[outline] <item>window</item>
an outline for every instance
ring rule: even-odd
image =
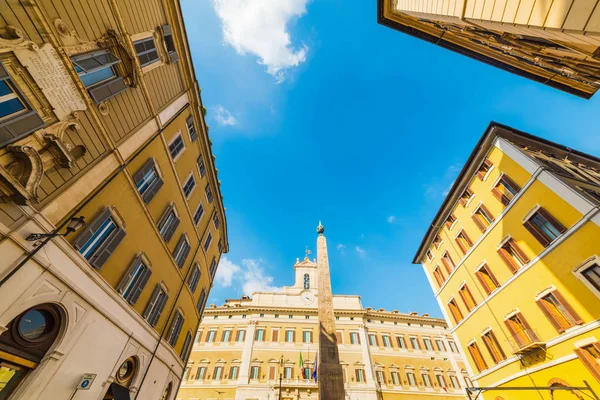
[[[491,357],[495,364],[499,364],[498,363],[503,360],[507,358],[506,357],[493,331],[490,330],[485,333],[482,336],[483,341]]]
[[[205,176],[206,174],[206,169],[202,156],[199,156],[197,160],[197,167],[201,178]]]
[[[110,209],[106,207],[92,223],[88,225],[82,233],[78,237],[74,243],[74,247],[84,256],[93,267],[100,269],[124,238],[125,232],[116,221]]]
[[[415,377],[413,372],[408,372],[406,373],[408,381],[410,386],[416,386],[416,382]]]
[[[575,352],[582,362],[590,372],[596,379],[596,380],[600,381],[600,343],[595,342],[575,350]]]
[[[397,343],[399,348],[406,349],[406,344],[405,340],[403,336],[396,336]]]
[[[413,349],[418,350],[420,349],[420,346],[417,337],[410,337],[410,339],[411,345]]]
[[[377,338],[375,334],[369,334],[368,337],[370,346],[377,346],[378,344]]]
[[[256,380],[259,379],[259,371],[260,367],[258,366],[252,366],[251,368],[250,379]]]
[[[225,343],[230,341],[231,337],[231,330],[227,329],[228,330],[224,330],[222,336],[222,342],[224,342]]]
[[[206,367],[199,367],[197,372],[196,379],[197,380],[204,380],[206,375]]]
[[[505,324],[507,327],[511,335],[514,342],[519,349],[523,348],[539,340],[536,333],[532,329],[524,318],[521,313],[517,313],[505,320]]]
[[[174,233],[180,222],[175,209],[173,205],[169,205],[166,209],[158,223],[158,228],[159,232],[163,239],[167,242],[171,239]]]
[[[303,331],[303,342],[306,343],[312,343],[312,331]]]
[[[201,272],[198,264],[196,262],[192,268],[192,270],[189,276],[187,284],[191,292],[194,293],[197,287],[201,274]]]
[[[597,290],[600,291],[600,264],[594,263],[584,269],[580,272],[581,274],[589,284]]]
[[[238,374],[239,368],[238,366],[232,366],[230,369],[229,379],[236,379],[238,378]]]
[[[449,377],[451,384],[452,387],[457,389],[460,388],[460,384],[457,377],[454,375],[450,375]]]
[[[436,345],[438,349],[438,351],[443,352],[447,351],[446,350],[446,348],[442,340],[443,339],[435,339]]]
[[[431,387],[431,381],[430,377],[428,373],[421,373],[421,374],[423,381],[424,386],[429,387]]]
[[[117,290],[130,305],[135,305],[140,295],[147,283],[152,272],[148,266],[143,261],[141,255],[134,260],[134,261],[119,284]]]
[[[291,319],[293,318],[293,315],[288,315],[288,318]]]
[[[452,315],[455,322],[455,323],[459,323],[462,319],[463,315],[455,299],[451,299],[448,303],[448,307]]]
[[[205,240],[203,247],[205,251],[208,251],[209,248],[212,240],[212,233],[209,232]]]
[[[365,377],[364,370],[362,369],[356,369],[355,372],[356,377],[356,381],[360,383],[364,383],[365,381]]]
[[[440,238],[439,234],[437,235],[436,235],[433,241],[433,245],[434,244],[436,249],[440,249],[439,248],[442,242],[441,236]]]
[[[186,125],[190,140],[191,142],[195,141],[198,137],[194,122],[193,115],[190,115],[186,120]]]
[[[152,63],[156,62],[160,60],[153,37],[149,37],[133,42],[133,43],[137,56],[141,66],[143,67]]]
[[[291,380],[293,377],[293,371],[292,373],[293,368],[291,367],[285,367],[284,370],[284,379]]]
[[[455,239],[457,243],[463,254],[466,254],[468,250],[472,247],[473,244],[469,237],[464,230],[461,230],[459,234],[457,235]]]
[[[486,369],[487,365],[484,359],[476,342],[474,340],[472,343],[467,346],[469,352],[478,371],[480,372]]]
[[[196,226],[198,225],[204,213],[204,209],[202,203],[200,203],[197,208],[194,214],[193,219]]]
[[[436,377],[437,382],[439,386],[439,387],[444,388],[446,387],[446,384],[444,376],[442,375],[437,374]]]
[[[205,192],[207,200],[210,203],[212,203],[213,199],[213,196],[211,188],[209,184],[207,184],[205,188]]]
[[[184,373],[182,379],[183,380],[187,380],[189,375],[190,369],[190,367],[186,367],[184,371]]]
[[[427,250],[426,254],[427,258],[429,261],[433,260],[434,257],[432,252],[430,251],[432,250]]]
[[[272,342],[278,342],[279,331],[278,329],[274,329],[273,331],[272,329]]]
[[[394,371],[392,371],[391,374],[392,381],[394,385],[400,385],[399,375],[398,372]]]
[[[185,182],[183,186],[183,189],[185,197],[189,199],[190,196],[196,186],[196,182],[193,173],[191,173]]]
[[[384,347],[391,348],[391,343],[389,335],[382,335],[382,336]]]
[[[164,182],[158,172],[154,159],[151,157],[133,177],[134,182],[136,183],[136,187],[144,202],[148,204],[163,185]]]
[[[185,339],[180,356],[181,359],[185,361],[188,358],[189,352],[191,349],[192,340],[192,336],[190,332],[188,332]]]
[[[173,255],[176,265],[180,268],[182,268],[189,253],[191,249],[190,245],[185,234],[182,234],[174,250]]]
[[[223,367],[219,366],[217,367],[215,367],[213,375],[213,380],[221,380],[222,376],[222,373]]]
[[[166,339],[171,346],[175,347],[182,327],[184,322],[184,318],[182,314],[178,311],[175,315],[171,323]]]
[[[215,213],[213,216],[213,223],[215,228],[218,229],[220,225],[220,221],[218,215]]]
[[[566,329],[583,323],[583,321],[566,300],[558,291],[554,290],[541,298],[536,302],[542,311],[556,330],[560,333],[564,332]]]
[[[466,207],[469,202],[474,195],[472,191],[471,190],[467,188],[460,197],[459,202],[463,207]]]
[[[449,346],[452,352],[454,353],[458,353],[458,349],[454,341],[449,341]]]
[[[78,75],[83,85],[87,88],[90,95],[96,104],[102,103],[127,89],[128,87],[123,78],[118,76],[116,70],[116,65],[122,61],[116,57],[108,50],[100,50],[71,57],[71,60]]]
[[[385,379],[384,372],[380,370],[376,371],[377,382],[380,384],[385,384]]]
[[[202,314],[202,313],[204,309],[206,298],[206,290],[204,289],[203,288],[201,294],[199,298],[196,306],[198,313]]]
[[[480,230],[481,232],[485,232],[489,226],[494,222],[494,218],[490,211],[482,204],[481,204],[472,216],[472,218],[475,224]]]
[[[178,133],[171,141],[168,146],[169,150],[169,152],[173,161],[175,161],[181,153],[185,150],[185,146],[181,133]]]
[[[544,209],[540,207],[524,224],[525,228],[545,247],[546,247],[563,233],[566,231],[566,228],[561,224]]]
[[[492,194],[504,205],[508,205],[520,190],[520,187],[504,174],[502,176],[496,185],[492,190]]]
[[[217,266],[216,258],[214,256],[211,262],[210,269],[211,279],[213,279],[216,272]]]
[[[291,330],[286,330],[286,342],[290,343],[294,342],[295,331]]]
[[[501,258],[511,271],[512,273],[516,273],[518,270],[529,262],[529,258],[525,255],[512,238],[511,238],[502,245],[498,251],[498,253]]]
[[[475,273],[476,276],[484,290],[488,295],[493,292],[496,288],[500,287],[500,285],[488,266],[485,264],[479,268]]]
[[[304,289],[310,289],[310,278],[309,274],[304,274],[303,281],[304,279]]]
[[[275,318],[279,318],[279,314],[275,314],[274,318],[275,316]]]
[[[304,369],[303,367],[303,378],[306,379],[310,379],[311,377],[311,370],[309,367],[305,367]],[[343,375],[343,379],[345,382],[345,369],[342,369]]]
[[[207,343],[213,343],[215,340],[216,335],[216,331],[215,330],[211,330],[210,332],[209,330],[206,340]]]
[[[476,175],[478,179],[484,181],[489,171],[492,169],[493,165],[488,159],[485,159],[481,165]]]
[[[445,223],[446,227],[450,230],[456,221],[456,217],[452,214],[450,214],[447,219]]]
[[[423,338],[423,341],[426,349],[430,351],[433,351],[433,347],[430,338]]]
[[[146,319],[151,326],[155,327],[165,306],[168,299],[168,296],[165,289],[158,283],[142,315],[144,319]]]
[[[236,333],[236,342],[240,342],[244,341],[245,337],[245,330],[238,330]]]
[[[450,274],[455,267],[455,264],[452,259],[449,253],[447,251],[443,254],[442,258],[442,262],[448,274]]]
[[[472,294],[468,288],[466,284],[459,288],[458,292],[460,296],[468,311],[471,311],[477,304]]]
[[[445,277],[442,272],[438,265],[437,265],[433,271],[433,275],[439,287],[441,287],[443,284],[445,280]]]
[[[357,332],[350,332],[350,338],[351,344],[360,344],[360,340],[359,335]]]
[[[172,29],[170,25],[163,25],[161,28],[164,42],[170,62],[173,63],[177,62],[179,58],[175,47],[172,33]]]
[[[263,329],[257,329],[256,334],[256,341],[264,341],[264,334],[265,330]]]
[[[343,332],[341,331],[336,331],[336,338],[337,344],[343,344]]]

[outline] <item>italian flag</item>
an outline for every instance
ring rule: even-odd
[[[307,376],[306,378],[303,366],[303,359],[302,354],[300,351],[298,364],[301,370],[302,375],[303,379],[307,379]]]

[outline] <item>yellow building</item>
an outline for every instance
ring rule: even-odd
[[[479,387],[585,386],[586,381],[596,393],[600,393],[600,159],[499,124],[492,123],[479,141],[430,226],[413,261],[422,264],[453,335],[466,355],[473,381]],[[515,392],[489,391],[484,397],[488,399],[577,398],[567,391],[553,393],[546,390],[538,393],[531,391]]]
[[[150,0],[22,1],[0,0],[0,299],[0,399],[174,399],[221,254],[228,251],[226,223],[217,174],[178,0]]]
[[[426,1],[396,0],[378,0],[378,22],[383,25],[485,63],[584,98],[589,98],[600,88],[600,13],[597,0],[561,0],[545,1],[523,0],[448,0]]]
[[[205,311],[198,331],[177,398],[183,400],[215,399],[256,400],[278,399],[281,376],[281,399],[318,399],[318,384],[311,378],[318,346],[319,326],[318,314],[319,286],[316,261],[310,261],[307,256],[303,261],[298,260],[294,266],[295,284],[276,292],[257,292],[239,299],[228,300],[221,306],[210,305]],[[338,347],[347,399],[360,400],[397,399],[448,400],[465,398],[464,386],[470,385],[462,358],[448,331],[445,320],[428,316],[381,309],[363,308],[360,297],[355,295],[334,295],[333,300]]]

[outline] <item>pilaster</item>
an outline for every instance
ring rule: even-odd
[[[249,380],[250,364],[255,333],[257,321],[250,320],[246,329],[245,336],[244,346],[242,354],[242,362],[241,362],[238,380],[238,384],[248,384]]]

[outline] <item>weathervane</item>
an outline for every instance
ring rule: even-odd
[[[308,246],[305,246],[305,260],[308,260],[308,256],[312,253],[311,252],[308,248]]]

